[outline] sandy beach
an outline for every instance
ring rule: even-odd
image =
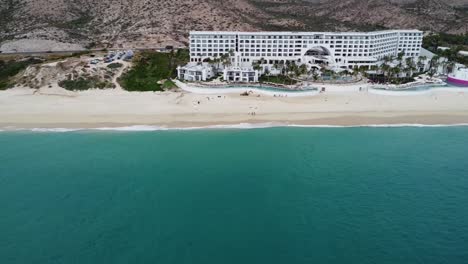
[[[59,88],[43,88],[38,91],[26,88],[16,88],[0,92],[0,130],[9,130],[39,128],[81,128],[120,127],[142,125],[148,125],[172,128],[203,127],[217,125],[233,125],[243,123],[281,125],[340,125],[344,126],[394,124],[468,124],[468,92],[445,91],[441,89],[436,89],[426,93],[408,96],[394,96],[373,94],[369,92],[361,92],[353,90],[349,92],[326,92],[314,96],[296,97],[276,97],[254,93],[247,97],[236,94],[216,94],[206,95],[185,92],[139,93],[132,93],[117,89],[111,90],[93,90],[81,92],[69,92]]]

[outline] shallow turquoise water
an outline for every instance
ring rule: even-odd
[[[468,263],[468,127],[451,127],[446,128],[279,128],[248,130],[213,130],[146,132],[0,133],[0,263],[218,263]]]
[[[420,91],[435,90],[439,90],[443,91],[445,89],[462,88],[466,88],[466,87],[454,85],[455,84],[446,83],[445,85],[435,84],[423,84],[419,85],[409,88],[403,88],[405,89],[399,88],[390,89],[384,88],[371,88],[376,90],[393,91],[400,91],[413,92]]]

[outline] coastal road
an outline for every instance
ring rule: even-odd
[[[71,53],[88,52],[92,53],[93,52],[117,51],[123,50],[127,50],[129,49],[121,48],[111,48],[107,49],[96,49],[76,50],[72,50],[50,51],[36,51],[14,52],[0,52],[0,56],[3,55],[38,55],[57,54],[67,54]],[[130,50],[138,51],[142,51],[159,50],[164,49],[164,47],[155,47],[151,48],[134,48]],[[173,49],[177,51],[177,48]]]

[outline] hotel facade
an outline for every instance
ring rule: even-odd
[[[363,32],[239,32],[197,31],[190,32],[190,64],[195,64],[213,60],[231,52],[231,60],[230,67],[252,71],[252,66],[255,62],[262,61],[262,70],[271,70],[272,65],[293,62],[299,65],[305,64],[309,67],[319,67],[325,65],[336,68],[349,69],[360,67],[370,68],[380,62],[387,56],[396,56],[403,52],[405,57],[417,58],[421,51],[423,32],[416,30],[385,30],[387,31]]]

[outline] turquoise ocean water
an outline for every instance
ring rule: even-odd
[[[468,263],[468,127],[402,128],[277,128],[246,130],[209,130],[142,132],[85,132],[58,133],[0,132],[0,264],[19,263],[195,263],[199,264],[270,263]]]

